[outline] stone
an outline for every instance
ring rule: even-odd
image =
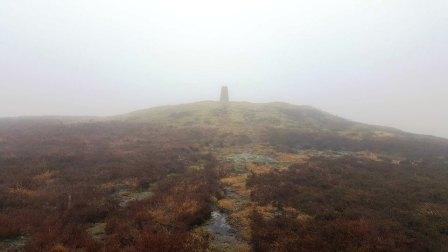
[[[220,103],[221,102],[225,103],[229,102],[229,93],[228,88],[227,86],[223,86],[221,89]]]

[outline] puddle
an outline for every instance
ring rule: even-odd
[[[229,218],[227,214],[217,210],[213,210],[215,211],[212,211],[210,220],[206,223],[205,228],[208,232],[214,236],[216,240],[220,242],[227,243],[233,243],[238,242],[235,231],[230,225],[228,222],[228,218]]]
[[[246,243],[239,239],[237,234],[235,230],[229,223],[229,216],[225,213],[216,209],[212,211],[210,220],[206,222],[203,228],[213,236],[213,240],[210,245],[211,251],[250,251],[250,246]]]

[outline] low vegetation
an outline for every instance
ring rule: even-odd
[[[226,109],[214,103],[199,103],[180,107],[168,107],[142,111],[114,118],[64,118],[13,120],[0,121],[0,250],[53,251],[204,251],[217,249],[247,251],[419,251],[447,251],[448,245],[448,140],[414,135],[390,129],[357,124],[310,108],[277,103],[260,105],[247,103],[231,103]],[[210,220],[212,213],[231,226],[230,243],[203,228]]]
[[[403,162],[394,165],[389,161],[374,161],[349,157],[335,159],[311,159],[308,163],[292,165],[288,170],[259,174],[252,174],[248,179],[248,185],[252,192],[251,196],[253,201],[262,206],[275,206],[275,215],[265,218],[256,210],[252,214],[252,241],[256,249],[264,251],[269,250],[293,250],[298,247],[311,251],[351,251],[355,250],[368,251],[444,251],[448,249],[448,183],[448,170],[444,161]]]
[[[108,251],[162,249],[169,251],[189,250],[207,246],[207,238],[190,233],[193,228],[206,220],[211,213],[211,197],[216,197],[219,190],[215,171],[217,163],[213,156],[203,152],[196,147],[196,130],[162,130],[144,125],[94,123],[74,126],[68,125],[38,125],[28,128],[11,128],[3,130],[4,139],[8,144],[2,145],[0,164],[0,241],[23,236],[30,237],[25,249],[42,251],[83,248],[94,252],[104,247]],[[92,236],[87,230],[99,223],[106,223],[103,238],[99,240]],[[136,192],[136,200],[131,200],[125,204],[121,204],[123,190]],[[199,163],[201,168],[192,171],[188,168]],[[142,197],[138,200],[138,195],[151,195],[151,197]],[[139,193],[151,189],[151,194]]]

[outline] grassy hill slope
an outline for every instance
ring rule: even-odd
[[[378,152],[419,156],[438,156],[448,154],[448,140],[436,137],[413,134],[391,128],[364,124],[344,119],[309,106],[301,106],[284,103],[263,103],[233,102],[226,104],[218,102],[207,101],[195,103],[152,108],[138,111],[127,114],[109,118],[108,120],[116,120],[134,123],[148,123],[162,126],[214,128],[223,136],[230,134],[242,138],[249,138],[252,142],[267,143],[292,149],[303,148],[317,148],[347,150],[373,150]]]

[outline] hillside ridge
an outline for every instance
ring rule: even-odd
[[[12,125],[29,123],[48,124],[69,124],[120,121],[184,127],[200,126],[209,127],[221,127],[228,124],[233,127],[254,128],[264,128],[268,127],[279,128],[298,128],[304,131],[321,132],[336,131],[343,134],[347,131],[360,133],[373,132],[383,136],[398,135],[404,137],[423,138],[448,142],[445,138],[429,135],[412,133],[391,127],[363,123],[337,116],[309,105],[299,105],[283,102],[273,102],[259,103],[244,101],[234,101],[224,104],[220,102],[209,100],[172,105],[157,106],[133,111],[127,113],[109,116],[25,116],[0,118],[0,125]]]

